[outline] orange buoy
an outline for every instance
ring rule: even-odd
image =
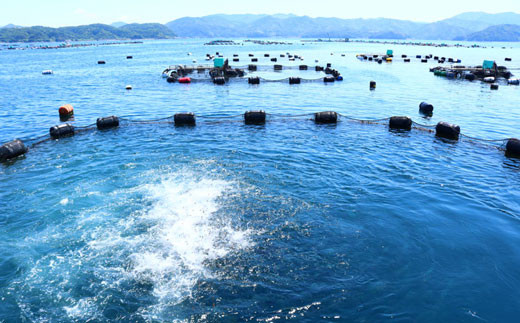
[[[180,83],[191,83],[191,78],[187,77],[182,77],[184,78],[179,78],[178,81]]]
[[[74,114],[74,110],[72,105],[68,104],[65,104],[59,108],[59,113],[60,117],[66,117],[70,116]]]

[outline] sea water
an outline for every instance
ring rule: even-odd
[[[488,48],[455,48],[353,43],[304,43],[294,39],[290,45],[202,46],[208,40],[175,40],[116,46],[100,46],[51,50],[0,50],[0,143],[20,138],[30,144],[59,121],[57,107],[68,102],[75,107],[74,126],[87,126],[102,116],[117,115],[136,120],[156,119],[191,110],[199,116],[196,127],[174,127],[170,120],[158,123],[122,122],[120,128],[104,131],[89,130],[68,138],[40,142],[23,157],[0,165],[0,321],[17,321],[254,321],[267,322],[292,319],[299,321],[516,321],[520,313],[520,244],[519,199],[520,161],[505,156],[499,144],[462,139],[456,142],[436,138],[433,133],[414,128],[411,132],[389,131],[385,125],[356,123],[343,118],[337,125],[315,125],[309,117],[282,117],[331,110],[356,118],[375,119],[404,114],[427,126],[446,121],[458,124],[466,135],[488,139],[519,137],[520,87],[501,85],[499,91],[491,91],[488,84],[435,77],[427,70],[436,63],[402,62],[400,54],[459,57],[464,65],[477,65],[487,58],[512,68],[520,67],[520,48],[514,44],[483,44]],[[170,85],[160,75],[168,65],[202,63],[206,54],[218,51],[228,57],[239,53],[240,65],[249,64],[249,52],[260,58],[260,65],[273,64],[263,53],[279,58],[277,64],[333,65],[346,80],[332,84],[305,82],[299,85],[263,81],[258,87],[236,80],[219,87],[209,82]],[[240,118],[225,118],[260,108],[272,114],[264,126],[245,126]],[[395,62],[380,64],[355,59],[357,53],[383,53],[393,48]],[[424,100],[436,106],[432,118],[420,116],[417,107]],[[304,62],[290,62],[278,55],[288,53],[305,56]],[[263,75],[278,79],[294,71]],[[370,80],[378,82],[376,91],[369,91]],[[318,76],[312,69],[300,76]],[[49,68],[55,75],[40,75]]]

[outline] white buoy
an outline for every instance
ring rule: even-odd
[[[130,85],[128,85],[124,88],[127,90],[132,90],[132,86]]]
[[[190,52],[188,52],[187,55],[190,56],[193,54]]]

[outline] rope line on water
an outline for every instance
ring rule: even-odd
[[[355,118],[339,113],[337,114],[342,117],[347,119],[364,123],[373,123],[385,121],[390,120],[390,117],[378,119],[361,119]]]
[[[96,125],[96,123],[92,123],[92,124],[85,126],[78,126],[74,128],[81,129],[87,129]]]
[[[462,133],[460,133],[461,136],[470,139],[479,141],[488,142],[501,142],[506,141],[512,138],[498,139],[485,139],[474,137],[469,136]]]
[[[120,117],[120,120],[132,123],[147,124],[151,124],[155,123],[160,124],[169,119],[174,119],[174,114],[166,117],[151,119],[133,119],[128,116]],[[197,118],[213,120],[212,123],[222,120],[222,122],[232,122],[232,119],[244,116],[244,114],[238,114],[225,116],[203,115],[196,115]],[[361,119],[352,117],[338,112],[337,115],[348,120],[364,123],[373,124],[381,124],[381,122],[390,120],[390,117],[377,119]],[[23,140],[29,143],[29,147],[34,147],[46,141],[52,140],[52,137],[44,138],[50,134],[45,134],[32,138],[28,138]],[[292,118],[311,117],[316,113],[290,114],[266,113],[267,116],[281,118]],[[501,142],[504,143],[512,138],[496,139],[487,139],[470,136],[460,133],[461,137],[476,141],[491,143],[497,143]],[[85,126],[77,126],[73,127],[81,132],[86,131],[90,129],[94,129],[97,123],[93,123]],[[412,121],[413,124],[426,128],[433,128],[437,125],[427,125]]]
[[[144,120],[136,120],[130,119],[126,117],[120,117],[120,120],[130,122],[140,123],[143,122],[149,123],[151,122],[162,121],[171,118],[173,118],[173,114],[172,116],[169,116],[161,118],[156,119]]]
[[[285,118],[293,118],[300,117],[311,116],[315,114],[313,113],[309,113],[293,115],[287,115],[272,113],[266,113],[266,115],[278,117]]]
[[[202,115],[198,116],[197,114],[197,118],[210,119],[230,119],[240,117],[244,115],[242,114],[236,114],[238,115],[224,116],[208,116]]]
[[[433,128],[436,126],[434,125],[427,125],[423,124],[413,121],[412,122],[413,124],[426,128]]]

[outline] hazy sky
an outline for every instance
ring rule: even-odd
[[[95,23],[111,23],[116,21],[133,22],[155,22],[164,23],[185,16],[201,16],[218,13],[293,13],[299,15],[307,15],[313,17],[372,18],[382,17],[400,19],[429,22],[444,19],[463,12],[472,11],[482,11],[493,13],[513,11],[520,12],[520,0],[431,0],[321,0],[317,1],[297,0],[152,0],[2,0],[0,4],[0,26],[10,23],[26,26],[36,25],[53,26],[65,26]]]

